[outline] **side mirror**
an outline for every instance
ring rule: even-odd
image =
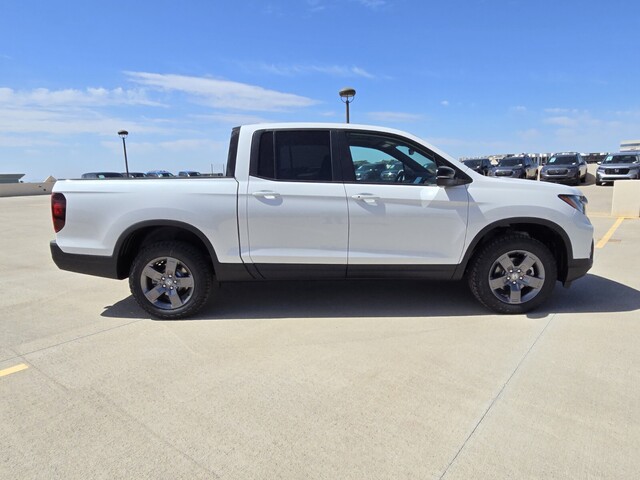
[[[443,187],[448,187],[460,185],[468,183],[465,179],[461,179],[455,178],[456,172],[453,168],[445,166],[437,167],[436,180],[436,185]]]
[[[599,161],[598,160],[597,165],[601,165],[602,163],[603,162]]]

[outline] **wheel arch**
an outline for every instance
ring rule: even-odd
[[[205,234],[195,227],[183,222],[168,220],[151,220],[138,223],[131,226],[123,232],[116,243],[114,254],[117,259],[117,275],[120,280],[129,276],[130,269],[134,259],[141,248],[152,243],[168,240],[185,241],[201,251],[210,262],[215,273],[220,264],[213,246]]]
[[[571,242],[566,232],[556,223],[543,219],[519,217],[500,220],[485,227],[472,239],[460,264],[454,274],[454,279],[461,279],[466,273],[470,263],[482,246],[496,237],[508,233],[523,233],[539,241],[549,248],[556,261],[558,271],[557,276],[560,281],[564,282],[568,274],[568,260],[573,257]]]

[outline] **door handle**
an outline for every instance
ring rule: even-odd
[[[362,201],[369,204],[373,204],[380,200],[381,199],[377,196],[372,194],[356,194],[351,196],[351,198],[355,200]]]
[[[256,191],[258,192],[253,192],[252,195],[257,198],[263,198],[271,200],[278,198],[280,198],[281,195],[279,193],[271,191]]]

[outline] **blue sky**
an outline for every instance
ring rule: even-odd
[[[73,178],[88,170],[124,171],[122,144],[116,131],[128,129],[127,148],[130,170],[168,169],[220,170],[225,163],[229,130],[238,124],[271,121],[344,121],[344,107],[336,92],[348,85],[358,90],[351,108],[351,122],[387,126],[412,132],[457,157],[512,152],[615,151],[621,140],[640,138],[640,3],[628,1],[589,1],[451,0],[443,2],[408,0],[318,0],[154,1],[0,0],[0,173],[26,173],[25,181],[39,181],[50,175],[60,178]]]

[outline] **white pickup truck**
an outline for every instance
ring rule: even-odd
[[[566,286],[590,270],[593,260],[593,228],[585,213],[586,198],[573,187],[524,180],[487,178],[416,137],[393,129],[348,124],[292,123],[243,126],[232,130],[225,177],[217,177],[57,181],[52,193],[52,213],[56,239],[51,242],[52,257],[60,269],[118,279],[129,278],[130,290],[140,306],[156,318],[175,319],[195,314],[204,307],[221,282],[296,279],[362,279],[385,278],[454,280],[466,277],[473,293],[482,304],[495,312],[511,314],[528,312],[548,298],[558,280]]]

